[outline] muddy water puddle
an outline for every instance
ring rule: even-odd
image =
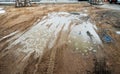
[[[98,50],[94,48],[98,45],[96,45],[94,44],[89,41],[85,41],[81,36],[71,36],[68,41],[68,43],[70,46],[71,47],[75,48],[73,50],[77,53],[79,53],[83,55],[88,55],[90,53],[91,54],[92,53],[96,53],[97,51]]]
[[[38,24],[34,26],[29,30],[25,33],[18,39],[9,46],[13,46],[19,43],[24,46],[22,47],[24,48],[19,49],[20,52],[24,52],[26,53],[31,51],[35,51],[36,52],[36,56],[38,56],[43,53],[44,49],[47,47],[49,49],[53,47],[54,47],[56,40],[59,36],[59,34],[60,30],[62,34],[61,35],[63,36],[60,36],[60,40],[62,41],[58,42],[60,44],[61,42],[61,44],[67,41],[68,41],[68,43],[74,47],[75,47],[75,50],[80,50],[80,52],[86,53],[90,51],[95,52],[97,51],[95,50],[93,50],[93,44],[102,44],[102,43],[98,35],[95,30],[94,26],[88,19],[87,21],[81,18],[83,17],[87,17],[88,15],[84,13],[85,14],[80,13],[76,15],[65,12],[55,12],[48,14],[48,16],[43,17],[43,19]],[[92,40],[87,33],[87,32],[91,32],[90,33],[93,38]],[[85,21],[81,23],[80,21]]]

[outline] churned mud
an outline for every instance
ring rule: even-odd
[[[18,8],[8,7],[5,8],[5,13],[1,13],[0,16],[0,74],[97,74],[101,72],[101,74],[119,74],[120,63],[119,56],[120,56],[119,52],[119,45],[120,43],[119,34],[116,34],[115,30],[114,30],[116,26],[118,27],[119,25],[114,25],[113,23],[118,24],[117,20],[120,19],[116,15],[112,17],[110,21],[106,17],[111,15],[110,9],[104,9],[96,7],[90,6],[89,4],[85,3],[80,3],[78,4],[45,4],[33,7]],[[114,41],[110,43],[106,43],[102,40],[101,35],[101,33],[103,29],[107,29],[108,30],[108,34],[114,39]],[[112,19],[113,17],[114,21],[112,23]],[[106,15],[105,12],[109,12]]]

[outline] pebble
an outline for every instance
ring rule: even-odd
[[[70,40],[67,42],[71,43],[73,41]]]
[[[91,47],[89,48],[90,52],[93,48]]]
[[[77,51],[79,48],[76,48]]]
[[[93,52],[97,52],[97,50],[93,50]]]

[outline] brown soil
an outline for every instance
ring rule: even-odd
[[[94,64],[95,66],[93,59],[95,58],[94,56],[98,57],[95,59],[99,60],[98,56],[102,57],[101,56],[96,54],[103,54],[105,59],[106,57],[106,63],[108,67],[109,67],[113,74],[120,74],[119,67],[120,69],[120,52],[119,48],[120,40],[120,36],[115,34],[113,30],[112,29],[113,27],[111,26],[116,26],[118,27],[120,25],[115,25],[119,23],[118,21],[120,16],[120,15],[116,16],[117,15],[112,15],[112,11],[111,13],[110,10],[93,7],[86,3],[83,3],[79,4],[46,4],[45,6],[45,4],[33,7],[15,8],[11,6],[12,7],[6,7],[6,9],[7,13],[3,14],[0,14],[0,39],[9,34],[18,30],[21,32],[25,32],[40,21],[42,17],[46,15],[50,12],[56,12],[60,11],[73,12],[83,11],[83,8],[87,8],[89,11],[90,16],[92,20],[94,20],[96,24],[99,28],[103,28],[110,29],[109,34],[115,39],[115,43],[109,44],[104,44],[104,47],[99,48],[99,50],[101,50],[95,54],[91,53],[90,53],[87,55],[83,55],[79,52],[77,52],[73,49],[76,49],[71,45],[68,44],[67,41],[70,30],[70,28],[67,30],[69,30],[67,34],[65,36],[62,30],[59,32],[58,36],[54,45],[51,49],[48,49],[46,45],[46,47],[42,56],[43,57],[34,58],[35,52],[33,52],[29,55],[24,53],[20,53],[19,55],[20,57],[15,56],[16,53],[17,55],[16,49],[20,47],[22,47],[22,45],[16,45],[10,49],[6,47],[10,46],[10,42],[6,41],[8,40],[15,36],[12,36],[8,37],[0,41],[0,74],[46,74],[87,74],[87,72],[90,72],[92,74],[94,70]],[[109,19],[111,15],[112,16],[110,20],[108,22],[108,17]],[[65,43],[61,41],[65,39]],[[100,23],[99,21],[102,19],[103,19]],[[14,39],[18,39],[20,37],[18,37]],[[17,65],[22,65],[18,67]],[[107,16],[104,18],[103,17],[103,16]],[[91,11],[91,9],[93,10],[95,11]],[[29,57],[28,59],[25,57]],[[99,30],[98,33],[100,32]],[[98,48],[94,48],[97,49],[98,49]],[[25,63],[20,63],[23,62]]]

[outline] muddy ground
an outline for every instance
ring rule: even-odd
[[[5,7],[6,13],[2,14],[0,14],[0,74],[120,74],[119,67],[120,69],[120,39],[120,35],[115,34],[114,27],[120,28],[120,22],[117,20],[120,20],[120,11],[113,10],[100,8],[91,6],[87,3],[80,3],[78,4],[44,4],[38,5],[31,7],[15,8],[11,6],[7,6]],[[73,29],[70,27],[74,24],[68,26],[66,30],[64,31],[65,26],[66,24],[57,27],[59,30],[51,28],[52,27],[50,24],[46,24],[47,28],[44,28],[44,26],[36,26],[40,21],[44,20],[43,17],[48,15],[48,13],[52,13],[53,12],[67,12],[71,13],[76,12],[86,12],[91,20],[93,20],[91,22],[95,24],[98,28],[96,31],[101,38],[101,32],[104,28],[108,30],[108,34],[114,39],[114,42],[110,43],[101,42],[103,43],[101,44],[93,44],[95,43],[85,44],[79,43],[77,49],[77,47],[73,45],[80,40],[79,38],[75,39],[72,39],[70,34]],[[96,51],[85,51],[84,44],[87,48],[87,46],[93,46],[93,50],[98,50]],[[39,29],[40,30],[40,34],[36,33]],[[24,42],[28,42],[28,46],[24,46],[27,44]],[[54,29],[50,31],[49,32],[49,28]],[[33,28],[35,26],[40,28],[36,29],[38,28]],[[73,41],[69,41],[70,37]],[[44,22],[40,24],[44,24]],[[88,12],[84,11],[87,10]],[[56,36],[53,35],[55,34]],[[25,40],[23,39],[26,38]]]

